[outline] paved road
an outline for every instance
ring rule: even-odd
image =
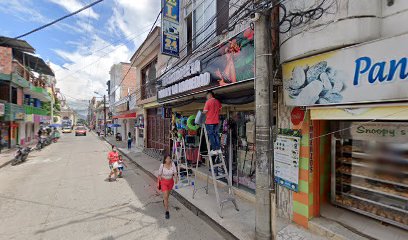
[[[40,152],[33,152],[24,164],[12,167],[8,165],[0,170],[0,239],[178,239],[223,239],[215,231],[176,200],[171,197],[171,220],[165,220],[161,196],[155,190],[155,182],[132,164],[128,162],[128,168],[123,179],[111,183],[104,181],[109,171],[106,158],[108,148],[107,144],[91,134],[85,137],[76,137],[72,134],[64,135],[59,142],[48,147]]]

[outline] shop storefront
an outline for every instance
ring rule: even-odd
[[[383,230],[384,234],[408,229],[408,123],[408,75],[406,47],[396,43],[408,40],[408,35],[402,35],[307,58],[288,63],[283,66],[284,91],[284,102],[289,109],[301,107],[305,114],[303,120],[292,125],[292,129],[300,129],[305,147],[300,148],[300,159],[299,182],[306,186],[293,193],[294,221],[308,228],[308,221],[314,217],[323,216],[350,227],[369,236],[374,233],[368,229],[378,228]],[[366,217],[366,221],[356,221],[342,216],[354,216],[350,213]],[[390,226],[385,226],[379,223],[386,223]]]
[[[135,126],[135,143],[137,147],[143,148],[144,146],[144,128],[145,130],[144,123],[144,115],[142,114],[138,114],[136,118],[134,128]]]
[[[249,28],[232,38],[207,51],[202,55],[197,57],[181,67],[171,71],[159,79],[160,83],[158,95],[158,102],[164,106],[161,115],[165,118],[171,117],[171,129],[173,138],[184,138],[186,149],[186,158],[193,165],[198,159],[204,163],[198,150],[200,141],[199,136],[201,128],[193,123],[198,110],[202,110],[206,101],[205,97],[207,90],[212,90],[223,106],[220,116],[219,134],[222,150],[226,160],[229,173],[232,177],[234,186],[241,188],[254,194],[256,185],[255,172],[256,167],[255,150],[255,117],[254,94],[254,51],[253,30]],[[198,169],[207,175],[208,167],[205,163]],[[205,150],[206,146],[202,144],[200,148]],[[167,135],[170,136],[170,128]],[[171,142],[167,143],[171,147]]]

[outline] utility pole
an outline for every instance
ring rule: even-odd
[[[105,93],[103,97],[104,109],[104,135],[106,138],[106,97]]]
[[[266,9],[263,11],[259,12],[259,18],[255,23],[255,89],[256,119],[256,208],[255,231],[255,236],[257,240],[267,240],[275,238],[275,227],[271,227],[275,224],[275,193],[272,186],[273,182],[272,177],[273,161],[272,133],[273,109],[270,99],[273,99],[273,80],[272,73],[273,63],[271,60],[272,47],[271,22],[271,9]],[[255,4],[260,4],[264,0],[255,0]]]

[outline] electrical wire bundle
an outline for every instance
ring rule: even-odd
[[[282,16],[280,19],[279,24],[279,32],[282,33],[287,33],[292,29],[301,26],[302,24],[306,24],[313,20],[314,21],[320,19],[330,6],[326,8],[323,7],[324,3],[328,0],[323,0],[319,5],[313,8],[307,10],[301,11],[292,12],[290,11],[288,12],[285,5],[283,4],[279,4],[280,11]]]

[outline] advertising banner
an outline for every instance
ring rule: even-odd
[[[299,169],[300,137],[295,137],[282,135],[278,135],[276,141],[274,145],[274,172],[275,182],[293,191],[298,192]]]
[[[408,34],[381,40],[361,45],[355,46],[310,57],[287,63],[283,65],[284,97],[286,106],[308,106],[375,102],[408,100],[408,68],[407,64],[408,50],[408,46],[403,43],[408,41]]]
[[[161,36],[161,53],[167,55],[175,57],[179,57],[179,43],[180,45],[179,36],[179,28],[180,6],[180,0],[162,0],[162,13]]]
[[[254,31],[249,28],[227,41],[222,43],[216,47],[209,50],[192,62],[180,67],[175,67],[175,70],[171,71],[159,79],[161,83],[158,93],[158,99],[160,103],[166,100],[188,94],[192,94],[207,90],[253,79],[254,77]]]

